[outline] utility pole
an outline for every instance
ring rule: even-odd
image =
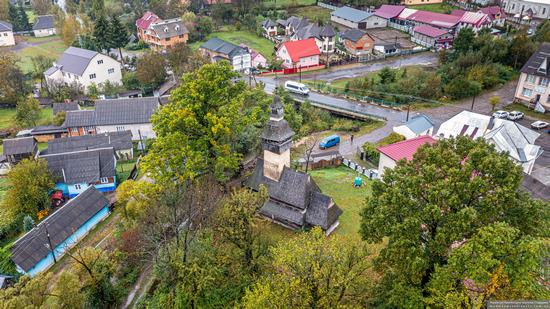
[[[299,81],[301,84],[302,79],[301,72],[301,64],[298,68],[299,72]]]
[[[475,93],[472,99],[471,109],[473,112],[476,96],[476,95]]]
[[[407,108],[406,122],[408,122],[409,118],[410,110],[411,102],[412,98],[410,96],[408,101]]]
[[[56,256],[55,258],[55,253],[53,249],[51,241],[49,232],[47,227],[47,223],[45,223],[45,229],[48,242],[48,246],[53,257],[54,263],[57,263]]]

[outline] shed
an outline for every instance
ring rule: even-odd
[[[95,188],[90,187],[79,195],[50,215],[31,230],[20,238],[13,244],[12,251],[12,260],[15,264],[18,272],[33,276],[47,269],[54,264],[54,255],[57,260],[63,256],[65,252],[79,242],[88,232],[109,215],[109,202],[105,196]]]
[[[22,160],[26,158],[33,157],[38,151],[38,147],[37,142],[35,138],[31,136],[32,137],[23,137],[8,139],[3,139],[3,155],[5,155],[7,160],[10,164],[15,164]]]
[[[423,135],[432,135],[433,133],[434,124],[430,117],[423,114],[421,114],[412,118],[406,123],[403,125],[394,127],[393,130],[394,132],[399,134],[405,136],[406,139],[411,139]]]
[[[387,26],[387,19],[376,15],[372,12],[368,12],[360,10],[346,6],[339,8],[331,13],[331,21],[339,24],[349,28],[365,29],[385,27]]]

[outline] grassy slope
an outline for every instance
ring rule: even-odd
[[[446,3],[439,3],[435,4],[429,4],[419,5],[409,6],[409,8],[414,9],[428,11],[440,13],[448,14],[453,10],[458,9],[460,9],[456,7]]]
[[[24,48],[16,53],[20,58],[19,65],[24,72],[28,72],[32,71],[32,66],[31,57],[39,55],[43,55],[50,58],[54,60],[58,59],[59,57],[66,48],[63,42],[59,36],[51,36],[53,37],[37,38],[26,38],[25,40],[30,43],[43,43],[36,46],[29,46]]]
[[[357,173],[346,167],[340,166],[341,167],[315,170],[310,173],[313,178],[323,193],[332,197],[337,205],[344,211],[340,219],[340,225],[336,230],[336,234],[350,236],[359,238],[360,218],[360,212],[364,205],[366,197],[371,194],[370,181],[363,177],[363,187],[359,188],[354,188],[353,183]]]
[[[16,111],[15,109],[0,109],[0,129],[7,129],[15,127],[15,123],[14,123],[13,119],[15,115]],[[39,125],[49,123],[53,118],[53,112],[52,108],[42,108],[40,116]]]
[[[322,21],[326,23],[330,21],[330,14],[331,10],[324,8],[323,8],[316,6],[309,6],[307,7],[303,7],[295,9],[293,13],[294,15],[307,18],[311,21]]]
[[[263,1],[266,7],[271,7],[271,8],[276,6],[278,8],[286,8],[290,6],[300,6],[311,5],[315,5],[316,1],[314,0],[266,0],[268,1]]]
[[[244,30],[239,31],[229,31],[215,32],[209,35],[205,40],[206,41],[213,37],[217,37],[237,45],[241,44],[245,44],[249,47],[261,53],[266,59],[270,59],[274,51],[274,43],[264,38],[258,36],[254,33]],[[195,42],[190,45],[195,49],[199,48],[203,41],[199,42]]]
[[[2,200],[5,194],[9,187],[8,179],[5,177],[0,177],[0,201]]]

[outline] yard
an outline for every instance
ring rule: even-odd
[[[429,4],[419,5],[409,6],[409,8],[418,10],[422,10],[440,13],[449,14],[450,14],[452,10],[459,9],[459,8],[449,4],[445,3],[438,3],[436,4]]]
[[[53,60],[57,60],[64,50],[67,48],[62,40],[59,36],[52,36],[43,38],[27,37],[23,38],[24,42],[20,42],[17,44],[25,44],[27,45],[20,50],[16,51],[16,55],[20,57],[19,65],[24,72],[29,72],[33,69],[32,65],[31,58],[38,55],[43,55]]]
[[[286,8],[290,7],[305,6],[315,5],[317,1],[313,0],[276,0],[270,1],[272,0],[263,1],[263,3],[268,7]]]
[[[229,42],[237,45],[244,44],[262,54],[265,58],[269,60],[274,52],[275,44],[272,42],[249,31],[244,30],[236,31],[231,31],[231,29],[222,29],[225,31],[215,32],[209,35],[205,40],[200,42],[196,42],[191,44],[192,48],[197,49],[206,41],[211,38],[216,37]]]
[[[0,201],[1,203],[4,197],[4,196],[9,188],[9,183],[7,177],[0,177]]]
[[[16,113],[15,108],[8,109],[4,108],[5,109],[0,109],[0,130],[15,128],[16,126],[13,119]],[[38,122],[39,125],[50,123],[53,119],[53,108],[41,108],[40,118]]]
[[[293,10],[293,15],[306,18],[312,22],[320,22],[324,24],[328,23],[330,20],[330,16],[331,10],[324,8],[316,6],[309,6],[297,8]]]
[[[116,168],[117,176],[117,183],[121,183],[128,178],[132,169],[136,162],[136,158],[132,160],[122,161],[117,162]],[[134,152],[135,154],[138,152]]]

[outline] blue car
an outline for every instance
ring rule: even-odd
[[[336,146],[340,143],[340,137],[337,135],[334,135],[327,137],[320,142],[319,146],[321,149],[325,149]]]

